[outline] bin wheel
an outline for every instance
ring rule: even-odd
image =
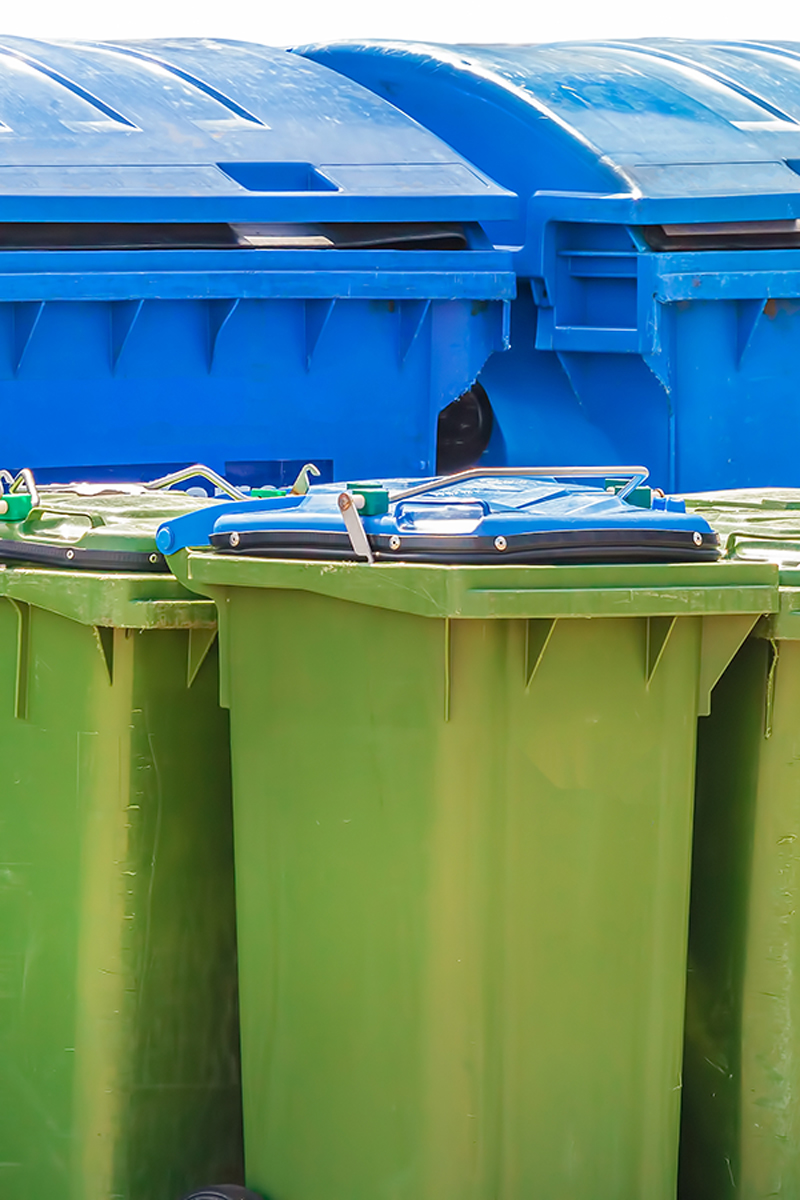
[[[263,1200],[263,1197],[251,1190],[239,1185],[227,1184],[208,1185],[192,1192],[183,1197],[183,1200]]]
[[[436,474],[448,474],[469,468],[477,463],[488,446],[493,426],[493,410],[487,393],[479,382],[475,382],[463,395],[449,405],[438,416]]]

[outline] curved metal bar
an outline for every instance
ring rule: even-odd
[[[151,490],[167,489],[176,484],[197,477],[202,478],[212,483],[222,492],[233,500],[246,501],[249,497],[231,484],[212,469],[202,464],[196,464],[164,476],[149,482],[144,485],[146,489]]]
[[[389,495],[390,503],[450,486],[467,479],[499,477],[564,478],[600,478],[620,476],[630,476],[629,482],[617,493],[618,498],[623,500],[637,487],[644,483],[649,475],[648,469],[642,466],[549,466],[545,467],[477,467],[445,476],[439,476],[423,484]]]
[[[23,468],[14,479],[9,488],[9,492],[18,492],[22,483],[25,483],[27,490],[31,496],[33,507],[37,507],[40,502],[39,493],[31,470],[27,468]]]

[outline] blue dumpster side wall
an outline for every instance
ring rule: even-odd
[[[49,480],[71,478],[119,463],[125,474],[153,475],[147,465],[205,463],[255,485],[271,479],[243,478],[239,464],[254,460],[321,460],[328,475],[434,471],[437,414],[470,384],[489,355],[507,343],[507,306],[514,293],[513,274],[497,270],[495,253],[477,254],[471,269],[459,270],[461,252],[342,252],[341,270],[326,270],[319,260],[337,251],[297,252],[222,251],[205,253],[69,254],[60,257],[61,272],[45,270],[46,255],[0,254],[0,398],[6,402],[2,457],[8,466],[46,468]]]
[[[800,428],[797,400],[797,348],[800,343],[800,249],[655,252],[642,235],[646,225],[788,221],[800,219],[800,44],[650,42],[511,47],[437,47],[381,43],[308,48],[302,52],[352,77],[398,105],[527,201],[527,217],[488,226],[496,242],[514,246],[521,296],[513,304],[511,351],[489,362],[480,377],[494,408],[497,425],[485,459],[497,463],[538,464],[567,458],[594,464],[612,457],[646,462],[656,483],[668,490],[800,484],[800,466],[792,449]]]

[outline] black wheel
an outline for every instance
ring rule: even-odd
[[[183,1200],[263,1200],[263,1197],[251,1190],[240,1185],[226,1184],[209,1185],[194,1191],[183,1197]]]
[[[476,382],[471,388],[438,414],[436,474],[446,474],[466,469],[476,464],[488,446],[493,426],[493,411],[488,395],[480,383]]]

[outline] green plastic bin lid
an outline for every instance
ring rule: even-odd
[[[780,568],[793,569],[800,567],[800,489],[782,488],[763,488],[759,489],[732,489],[683,496],[688,511],[702,515],[719,535],[723,558],[776,563]]]
[[[169,572],[169,568],[154,539],[161,522],[198,510],[214,502],[182,492],[164,490],[187,476],[185,471],[148,484],[129,483],[98,484],[78,483],[37,487],[32,473],[26,469],[15,478],[0,470],[0,484],[7,488],[0,496],[0,561],[99,571],[146,572]],[[192,469],[196,475],[224,484],[214,473],[200,467]],[[231,487],[228,494],[238,495]]]

